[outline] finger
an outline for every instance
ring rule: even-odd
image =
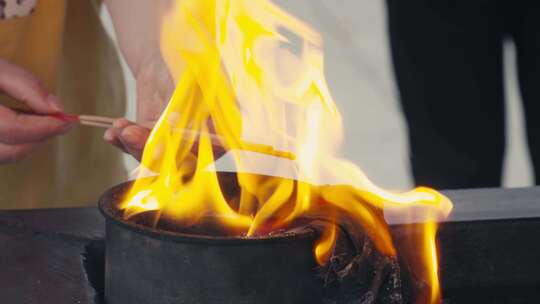
[[[38,146],[34,144],[10,145],[0,144],[0,164],[4,164],[20,162],[27,156]]]
[[[116,134],[118,132],[113,128],[108,128],[104,134],[103,139],[110,144],[122,150],[123,152],[128,153]]]
[[[123,129],[119,137],[121,142],[128,152],[130,154],[138,160],[141,160],[145,145],[150,133],[150,130],[136,125],[132,125]]]
[[[123,129],[127,127],[132,125],[136,125],[135,123],[124,118],[118,118],[120,119],[116,119],[113,124],[113,127],[119,129]]]
[[[0,142],[6,144],[13,144],[11,145],[42,141],[54,136],[62,134],[68,131],[71,127],[71,123],[64,121],[55,118],[35,115],[29,115],[17,113],[7,108],[0,106]]]
[[[118,119],[114,122],[112,127],[108,129],[107,130],[104,134],[104,140],[113,145],[119,148],[126,153],[129,153],[126,148],[120,140],[120,135],[124,128],[134,124],[134,123],[122,118]]]
[[[117,135],[118,132],[117,131],[115,128],[111,127],[112,128],[107,129],[104,134],[103,139],[110,144],[111,144],[123,150],[124,150],[124,148]],[[125,151],[124,151],[124,152],[128,153]]]
[[[0,59],[0,89],[13,98],[23,102],[35,111],[43,113],[49,113],[62,112],[62,108],[59,101],[54,95],[50,94],[41,81],[31,73],[5,60]]]

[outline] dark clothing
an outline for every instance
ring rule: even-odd
[[[537,181],[540,181],[540,116],[540,63],[540,0],[387,0],[389,33],[395,72],[403,109],[409,128],[410,157],[415,183],[444,189],[500,186],[505,143],[505,127],[503,75],[503,41],[509,37],[516,43],[520,87],[524,106],[529,145]]]

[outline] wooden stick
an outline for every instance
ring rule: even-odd
[[[30,115],[47,116],[56,118],[65,121],[73,122],[77,122],[82,125],[98,127],[107,128],[111,128],[115,120],[114,118],[105,117],[101,116],[85,115],[74,115],[62,113],[50,113],[52,114],[37,113],[33,111],[25,109],[13,108],[9,108],[18,113]]]
[[[78,117],[81,122],[84,121],[90,121],[104,123],[112,125],[114,123],[115,119],[106,117],[99,116],[83,115],[79,115]]]
[[[106,128],[110,128],[112,125],[112,124],[97,122],[93,121],[79,120],[79,123],[82,125],[98,127]]]

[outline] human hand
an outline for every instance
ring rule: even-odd
[[[120,149],[126,153],[130,154],[139,161],[141,160],[145,144],[151,131],[152,130],[139,125],[124,118],[120,118],[115,121],[112,127],[107,130],[104,135],[104,140]]]
[[[159,118],[167,105],[171,94],[174,89],[174,83],[167,67],[159,53],[145,56],[134,72],[134,76],[136,81],[137,118],[135,123],[122,118],[115,121],[113,127],[109,128],[104,135],[104,139],[140,161],[141,159],[144,146],[152,128]]]
[[[70,123],[56,118],[36,115],[31,115],[17,112],[0,105],[0,164],[20,161],[39,145],[45,141],[53,137],[67,132],[72,127]],[[0,59],[0,92],[1,92],[24,104],[36,113],[50,114],[62,111],[60,103],[56,97],[50,93],[40,81],[31,73],[5,60]]]
[[[152,130],[139,125],[135,123],[122,118],[115,120],[112,127],[107,130],[104,135],[104,139],[111,144],[112,144],[119,148],[126,153],[130,154],[139,161],[141,161],[142,156],[145,145]],[[225,154],[226,150],[223,146],[221,140],[214,134],[210,136],[210,141],[214,155],[214,157],[218,158],[224,154]],[[197,154],[199,141],[197,137],[192,148],[192,153]],[[186,130],[185,133],[186,138],[194,135]]]

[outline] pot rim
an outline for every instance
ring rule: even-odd
[[[109,189],[100,196],[98,205],[100,212],[105,218],[107,223],[112,223],[128,230],[157,239],[185,243],[199,243],[221,245],[245,245],[283,243],[295,241],[307,240],[313,242],[317,236],[316,230],[307,227],[280,234],[253,237],[229,236],[215,236],[184,233],[158,229],[121,219],[116,215],[112,213],[112,202],[119,197],[132,185],[133,181],[128,181],[117,185]]]

